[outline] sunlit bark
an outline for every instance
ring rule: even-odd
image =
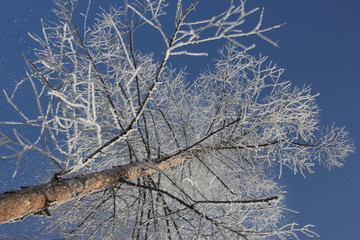
[[[156,172],[164,170],[186,161],[190,157],[177,156],[158,163],[152,164],[148,166],[141,166],[135,163],[130,163],[126,165],[115,167],[111,169],[90,173],[80,175],[67,179],[58,178],[44,184],[36,186],[28,186],[21,189],[0,194],[0,223],[19,220],[28,215],[33,214],[48,214],[48,207],[59,205],[71,200],[78,199],[93,192],[107,188],[116,183],[125,180],[129,180],[152,175]]]

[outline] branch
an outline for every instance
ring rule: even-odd
[[[65,179],[54,179],[47,183],[35,186],[30,186],[19,190],[11,191],[0,194],[0,223],[10,222],[20,220],[26,216],[40,212],[52,206],[56,206],[106,188],[119,181],[135,179],[145,176],[150,176],[157,172],[173,167],[192,158],[191,154],[184,156],[176,156],[160,163],[142,165],[135,163],[131,163],[121,166],[97,172],[93,172]]]

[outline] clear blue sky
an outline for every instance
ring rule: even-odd
[[[360,110],[360,73],[360,12],[360,1],[356,0],[301,0],[247,0],[251,6],[265,6],[264,26],[268,26],[280,23],[288,23],[282,28],[269,34],[273,40],[279,40],[280,50],[262,41],[257,40],[258,48],[254,51],[267,55],[281,66],[286,69],[285,77],[298,85],[311,84],[314,91],[321,94],[317,102],[322,110],[321,114],[322,124],[329,125],[334,122],[341,126],[346,126],[356,143],[360,143],[360,128],[359,124]],[[289,207],[300,212],[294,217],[294,221],[304,224],[314,224],[316,232],[321,235],[321,239],[330,240],[352,240],[359,239],[360,213],[360,168],[359,153],[350,156],[344,168],[334,169],[330,172],[320,167],[315,168],[316,172],[305,179],[300,176],[292,176],[290,172],[286,172],[280,181],[285,185],[288,192],[287,201]],[[39,32],[40,26],[40,18],[47,18],[52,16],[51,9],[53,5],[50,0],[1,0],[0,15],[0,89],[11,90],[15,85],[25,74],[26,68],[22,58],[22,54],[29,55],[35,43],[28,37],[27,32]],[[31,180],[21,177],[14,180],[9,180],[14,167],[3,161],[0,165],[0,192],[22,185],[31,184]],[[199,16],[205,11],[211,12],[217,9],[220,2],[226,1],[214,0],[205,0],[198,12]],[[16,229],[22,225],[0,226],[0,232],[7,231],[11,228]],[[4,97],[1,92],[0,101],[0,108],[6,108]],[[1,115],[1,119],[8,116]],[[102,1],[106,4],[110,1]]]

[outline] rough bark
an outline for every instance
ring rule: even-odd
[[[91,173],[83,174],[74,177],[54,180],[41,185],[24,187],[19,190],[11,191],[0,194],[0,223],[10,222],[20,220],[28,215],[40,213],[48,213],[48,207],[59,205],[71,200],[76,199],[107,187],[122,180],[129,180],[151,175],[158,171],[173,167],[191,158],[192,153],[185,156],[177,156],[155,163],[145,165],[143,164],[131,163],[113,168]]]

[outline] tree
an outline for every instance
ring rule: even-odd
[[[88,15],[84,14],[84,30],[74,20],[76,0],[56,2],[58,21],[43,23],[43,36],[30,35],[39,45],[35,60],[26,59],[29,66],[27,77],[18,84],[12,94],[4,94],[23,121],[1,122],[4,126],[21,125],[11,133],[2,131],[1,143],[21,167],[21,156],[28,151],[38,152],[54,165],[50,182],[0,194],[0,222],[17,220],[31,214],[52,215],[47,228],[60,232],[66,239],[218,239],[260,239],[296,237],[298,232],[315,236],[309,225],[297,228],[295,224],[286,222],[283,190],[273,178],[274,167],[287,167],[296,173],[306,174],[316,162],[329,167],[342,165],[345,158],[355,150],[344,128],[319,126],[318,109],[315,103],[316,94],[312,94],[310,87],[292,87],[289,82],[281,80],[282,69],[267,61],[266,57],[249,55],[251,47],[241,43],[242,37],[256,35],[276,46],[264,33],[280,26],[262,28],[263,11],[259,15],[259,20],[251,30],[245,31],[244,22],[247,17],[258,13],[259,9],[247,10],[244,1],[232,2],[224,12],[205,20],[193,20],[195,9],[199,3],[187,5],[180,0],[172,7],[161,0],[139,0],[102,12],[91,27],[87,27]],[[172,66],[174,56],[187,55],[195,57],[208,55],[199,46],[212,41],[226,42],[212,68],[203,72],[195,79]],[[146,26],[155,29],[163,42],[164,49],[157,62],[155,55],[137,50],[136,38]],[[35,96],[37,112],[27,113],[16,104],[15,98],[21,87],[31,88]],[[166,11],[174,13],[174,25],[164,25],[169,18]],[[20,131],[24,125],[32,131],[30,137]]]

